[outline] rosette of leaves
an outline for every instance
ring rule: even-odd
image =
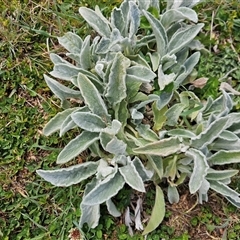
[[[85,222],[92,228],[97,226],[100,216],[100,205],[105,203],[110,214],[116,217],[121,215],[114,202],[114,197],[126,184],[136,191],[146,192],[144,181],[153,181],[156,186],[156,199],[151,218],[143,234],[147,234],[156,228],[164,218],[165,210],[164,196],[159,184],[163,181],[169,181],[168,196],[170,202],[177,202],[178,198],[177,186],[190,177],[189,186],[191,193],[199,192],[200,200],[206,200],[209,187],[221,193],[235,205],[239,203],[235,192],[231,194],[227,183],[237,170],[219,171],[212,167],[218,164],[215,153],[217,147],[222,157],[229,152],[233,159],[238,153],[236,149],[221,149],[221,141],[236,137],[234,144],[238,145],[238,121],[233,119],[234,113],[229,114],[232,104],[230,96],[224,92],[221,98],[214,101],[210,97],[205,107],[193,92],[181,90],[201,56],[197,51],[202,45],[194,39],[204,25],[198,23],[197,13],[189,7],[194,5],[189,1],[169,1],[167,9],[161,10],[157,1],[138,1],[124,0],[120,7],[114,9],[109,19],[105,18],[98,7],[93,10],[83,7],[78,10],[82,16],[98,35],[92,39],[88,35],[84,40],[79,36],[70,32],[58,38],[60,44],[68,51],[65,59],[54,53],[49,54],[54,66],[51,76],[43,75],[51,91],[60,99],[64,110],[51,119],[43,129],[43,133],[47,136],[57,131],[61,132],[60,137],[70,130],[78,128],[80,133],[63,148],[57,159],[57,164],[66,164],[86,150],[89,155],[88,161],[68,167],[51,170],[38,170],[37,173],[47,181],[57,186],[68,186],[89,179],[80,206],[81,210],[80,229]],[[197,169],[201,169],[200,174],[196,173]],[[61,83],[54,79],[62,79]],[[215,133],[221,131],[221,136]],[[218,110],[224,107],[224,111]],[[229,163],[235,162],[229,159]]]

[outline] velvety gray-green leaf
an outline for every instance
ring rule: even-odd
[[[82,228],[85,222],[86,223],[87,223],[89,228],[94,228],[98,226],[100,217],[100,204],[94,205],[86,205],[81,203],[80,207],[81,211],[81,219],[80,217],[79,227]]]
[[[81,211],[81,215],[79,223],[80,228],[81,227],[83,227],[84,223],[87,223],[89,227],[93,228],[97,226],[100,218],[100,204],[95,205],[91,206],[85,205],[81,201],[80,207]],[[95,177],[92,181],[87,184],[86,185],[84,193],[83,198],[97,185],[98,181]]]
[[[172,137],[170,138],[169,138],[153,142],[153,143],[146,144],[145,146],[133,149],[134,152],[138,154],[145,154],[163,156],[168,156],[181,150],[182,146],[182,144],[180,140],[176,137]]]
[[[55,80],[51,78],[44,74],[44,78],[47,84],[51,90],[57,97],[63,101],[67,99],[73,98],[82,100],[83,99],[80,91],[74,90],[61,84]]]
[[[219,118],[212,123],[200,134],[193,139],[192,142],[191,146],[195,148],[202,148],[213,142],[221,133],[226,128],[228,120],[227,118]]]
[[[190,138],[190,139],[194,137],[196,137],[196,135],[192,132],[186,129],[179,129],[181,128],[177,129],[170,130],[166,133],[170,136],[174,136],[186,138]]]
[[[199,23],[201,24],[194,25],[185,29],[184,29],[176,34],[174,34],[170,41],[168,45],[168,50],[170,55],[175,53],[182,49],[184,47],[194,39],[197,35],[204,25],[205,24]]]
[[[240,171],[236,170],[219,170],[209,169],[207,174],[206,179],[211,180],[216,180],[214,181],[222,180],[233,177],[235,175]]]
[[[189,189],[192,194],[199,190],[200,186],[201,188],[202,183],[206,176],[209,168],[206,158],[206,156],[200,151],[196,149],[190,148],[190,149],[186,151],[186,155],[192,157],[194,161],[194,166],[193,171],[190,178],[189,185]]]
[[[139,124],[136,128],[137,132],[138,130],[139,135],[145,139],[153,142],[154,141],[158,141],[159,139],[158,135],[153,131],[150,129],[150,125],[144,124]]]
[[[174,203],[178,203],[179,201],[179,194],[177,189],[176,186],[170,186],[169,184],[167,194],[169,202],[172,204]]]
[[[151,232],[156,229],[163,220],[165,215],[165,204],[164,195],[162,189],[158,186],[156,184],[156,194],[155,201],[151,216],[149,221],[145,229],[144,230],[143,235],[145,235]]]
[[[162,25],[166,28],[167,28],[174,22],[181,21],[185,21],[183,20],[187,19],[196,23],[197,23],[198,19],[198,17],[195,11],[189,8],[185,7],[181,7],[177,9],[172,9],[167,11],[162,15],[161,20]]]
[[[130,9],[129,10],[130,23],[129,30],[129,38],[132,39],[134,37],[138,30],[140,23],[140,13],[138,8],[136,4],[132,1],[130,1],[129,4]]]
[[[123,34],[124,34],[125,22],[125,20],[122,12],[120,8],[114,8],[111,15],[111,24],[113,25],[113,29],[115,27]]]
[[[74,33],[70,32],[68,32],[62,37],[58,37],[58,42],[67,50],[71,53],[80,53],[82,46],[83,41],[82,40],[79,36]]]
[[[208,157],[208,162],[213,165],[222,165],[236,163],[240,163],[240,151],[238,150],[228,150],[230,151],[224,150],[220,150],[209,158]],[[229,144],[231,144],[230,142]]]
[[[68,116],[72,113],[78,109],[79,108],[70,108],[72,109],[67,109],[62,112],[58,113],[47,123],[43,129],[43,134],[46,136],[48,136],[57,131],[60,130],[63,123]]]
[[[168,43],[167,36],[166,32],[160,21],[157,19],[150,13],[144,10],[143,11],[143,12],[145,16],[149,22],[151,26],[156,39],[157,45],[157,51],[160,55],[162,58],[166,53],[166,48]]]
[[[126,76],[126,70],[129,65],[130,65],[130,61],[121,53],[117,53],[113,61],[113,62],[112,66],[110,70],[109,81],[107,87],[107,91],[106,96],[110,103],[114,105],[121,102],[122,100],[126,98],[126,84],[125,80]]]
[[[76,112],[71,115],[74,122],[81,128],[88,131],[93,132],[101,132],[105,127],[106,129],[106,124],[98,115],[88,112]]]
[[[235,200],[239,199],[240,194],[235,191],[226,185],[218,181],[213,181],[209,180],[210,186],[210,188],[217,192],[218,193],[222,194],[223,196],[233,198],[231,199]]]
[[[145,82],[149,82],[153,80],[156,76],[156,74],[148,68],[144,66],[138,65],[134,66],[132,66],[127,69],[127,73],[130,78],[131,75],[131,78],[137,80],[135,81]]]
[[[90,42],[91,36],[89,35],[84,39],[84,43],[83,41],[81,52],[80,55],[80,59],[81,67],[84,69],[90,69],[91,67],[91,59]]]
[[[162,157],[158,156],[151,155],[147,155],[147,158],[152,168],[157,174],[160,180],[161,179],[163,178],[163,161]]]
[[[143,164],[141,160],[137,157],[135,157],[133,161],[133,165],[134,165],[138,173],[141,177],[143,182],[146,181],[150,180],[153,174],[152,171],[146,169]]]
[[[57,161],[58,164],[62,164],[66,163],[71,160],[75,157],[77,156],[85,150],[93,143],[99,139],[99,134],[97,133],[93,133],[85,131],[78,136],[69,142],[60,153],[58,156]]]
[[[84,7],[80,7],[79,10],[79,12],[82,16],[93,29],[102,36],[106,37],[110,37],[111,32],[108,24],[107,23],[107,18],[105,21],[94,11],[88,8]]]
[[[70,186],[74,184],[76,184],[90,177],[96,173],[98,165],[98,162],[87,162],[80,164],[69,167],[55,170],[37,170],[37,174],[43,178],[47,181],[56,186]]]
[[[110,199],[106,201],[106,205],[109,213],[114,217],[119,217],[121,216],[121,212],[119,211],[118,210],[115,205],[111,199]]]
[[[93,205],[100,204],[110,199],[114,196],[121,190],[125,183],[124,179],[120,173],[118,171],[115,175],[113,174],[105,179],[101,182],[93,189],[87,194],[83,200],[83,204],[89,205]]]
[[[92,112],[102,118],[106,123],[109,119],[109,115],[107,111],[107,108],[99,92],[92,82],[86,76],[81,73],[79,73],[77,81],[83,97],[85,101],[86,104]]]
[[[130,163],[127,165],[119,168],[119,171],[123,177],[126,183],[132,188],[140,192],[145,192],[145,189],[143,181],[141,177],[138,173],[133,163]]]
[[[56,64],[53,69],[50,73],[52,76],[63,80],[70,81],[75,77],[77,76],[80,70],[79,68],[73,65],[67,64]]]

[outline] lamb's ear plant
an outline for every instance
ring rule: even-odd
[[[58,38],[59,42],[67,51],[65,59],[53,53],[50,56],[54,66],[51,76],[44,76],[49,87],[60,100],[64,110],[51,119],[42,131],[47,136],[57,131],[63,136],[66,132],[78,127],[80,133],[64,147],[57,159],[57,164],[66,164],[86,150],[89,155],[88,160],[80,164],[54,170],[38,170],[37,173],[47,181],[57,186],[69,186],[88,179],[80,207],[81,211],[80,228],[86,223],[93,228],[97,226],[100,216],[100,205],[105,203],[109,212],[116,218],[122,215],[115,203],[114,198],[126,184],[136,191],[143,193],[147,191],[145,183],[152,181],[156,188],[156,198],[151,217],[142,234],[147,234],[155,229],[163,220],[165,213],[165,194],[171,204],[179,201],[178,185],[188,182],[190,193],[198,193],[200,202],[207,201],[209,188],[220,193],[234,205],[240,208],[240,195],[228,186],[232,178],[238,171],[233,169],[221,170],[220,166],[240,162],[240,113],[231,113],[233,102],[230,95],[223,90],[221,96],[214,101],[211,97],[203,104],[192,91],[186,91],[189,77],[199,60],[201,45],[195,38],[204,24],[198,24],[197,14],[191,8],[196,1],[168,1],[167,9],[161,10],[157,0],[147,1],[140,0],[136,1],[124,0],[119,8],[114,9],[109,19],[104,17],[98,7],[94,10],[82,6],[79,10],[80,14],[97,33],[95,39],[88,36],[84,39],[73,33],[69,32]],[[167,189],[161,189],[161,182],[169,183]],[[138,222],[135,227],[140,231],[143,224]],[[61,83],[52,78],[62,79]]]

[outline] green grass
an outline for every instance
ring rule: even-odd
[[[35,173],[36,169],[43,168],[45,169],[55,167],[55,160],[60,150],[71,137],[67,135],[60,140],[57,134],[47,138],[40,134],[45,123],[60,110],[59,102],[52,94],[44,82],[43,74],[51,70],[52,65],[49,59],[49,52],[61,52],[61,48],[58,44],[56,37],[62,35],[68,31],[73,31],[82,36],[92,33],[91,29],[84,23],[78,13],[78,7],[85,5],[89,7],[96,5],[100,1],[82,1],[58,0],[25,1],[16,0],[10,1],[2,0],[0,6],[0,112],[0,239],[6,240],[11,239],[68,239],[69,230],[76,227],[80,215],[79,206],[82,194],[82,186],[78,185],[67,188],[56,188],[37,177]],[[199,38],[210,53],[203,53],[198,69],[198,77],[209,77],[209,83],[197,93],[203,98],[211,95],[215,98],[218,94],[219,80],[227,74],[226,79],[231,82],[235,88],[240,91],[240,77],[239,62],[240,42],[240,14],[238,0],[228,1],[216,1],[208,4],[203,4],[197,7],[201,21],[206,24]],[[197,216],[192,213],[188,223],[194,228],[201,224],[210,227],[216,225],[220,226],[224,221],[218,217],[230,215],[232,218],[226,228],[227,239],[236,239],[240,235],[239,212],[230,205],[222,204],[222,215],[218,212],[212,221],[211,203],[204,205]],[[139,232],[133,237],[129,236],[127,227],[122,224],[122,219],[117,220],[109,216],[104,206],[99,226],[95,229],[84,228],[86,239],[144,239]],[[167,221],[173,216],[170,208],[166,220],[158,229],[148,236],[148,240],[169,239],[191,239],[191,232],[179,231]],[[104,0],[99,3],[105,14],[109,14],[112,8],[121,1]],[[122,201],[122,211],[128,205],[131,193],[126,190],[120,194],[118,201]],[[150,192],[147,197],[146,204],[146,212],[151,209],[153,204],[154,194]],[[240,192],[239,178],[238,176],[232,185]],[[236,109],[240,109],[240,101],[238,96]]]

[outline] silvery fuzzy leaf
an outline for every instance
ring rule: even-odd
[[[169,184],[168,188],[168,192],[167,193],[168,199],[171,204],[176,203],[180,202],[179,201],[179,194],[177,189],[176,186],[170,186]]]
[[[58,42],[67,50],[71,53],[80,53],[82,46],[83,41],[82,40],[79,36],[74,33],[70,32],[68,32],[62,37],[58,37]]]
[[[65,133],[71,129],[76,128],[74,127],[78,127],[77,126],[73,120],[72,119],[71,115],[69,115],[63,122],[60,129],[60,134],[59,132],[60,138]],[[83,107],[77,108],[76,110],[71,113],[78,112],[89,112],[90,110],[85,106]]]
[[[130,1],[129,4],[130,9],[129,10],[130,23],[129,30],[129,38],[132,39],[133,39],[133,38],[137,32],[140,25],[140,13],[138,8],[136,4],[132,1]]]
[[[65,168],[54,170],[37,170],[37,174],[43,178],[47,181],[56,186],[70,186],[74,184],[76,184],[90,177],[96,173],[99,162],[86,162],[84,163]]]
[[[127,77],[136,81],[144,82],[148,82],[153,81],[153,80],[156,76],[156,74],[147,67],[140,65],[135,65],[137,66],[132,66],[127,69]]]
[[[93,133],[85,131],[79,135],[68,143],[60,153],[58,156],[57,161],[58,164],[62,164],[66,163],[71,160],[75,157],[77,156],[85,150],[93,143],[99,139],[99,134],[97,133]]]
[[[141,39],[137,39],[136,44],[136,49],[140,49],[145,46],[149,47],[149,44],[154,43],[155,43],[156,39],[155,40],[155,35],[153,34],[149,34],[151,35],[141,36]]]
[[[86,130],[90,132],[101,132],[105,127],[106,129],[106,124],[98,115],[88,112],[75,112],[77,113],[73,113],[71,116],[74,122],[82,129]]]
[[[175,80],[175,84],[176,88],[180,85],[182,84],[182,83],[190,74],[191,73],[198,62],[200,57],[200,53],[198,52],[196,52],[192,54],[185,62],[183,66],[182,66],[185,71],[183,71],[183,73],[178,76]]]
[[[138,173],[141,177],[143,182],[147,181],[151,179],[153,175],[153,172],[145,168],[143,164],[139,158],[137,157],[135,157],[132,162],[136,169]]]
[[[84,223],[87,223],[90,228],[95,228],[98,224],[100,216],[100,204],[95,205],[91,206],[85,205],[81,202],[80,207],[81,211],[81,215],[79,223],[79,227],[83,228]],[[83,198],[84,198],[86,194],[90,192],[96,185],[98,180],[94,179],[89,183],[87,184],[85,189]]]
[[[157,51],[160,55],[162,58],[166,53],[166,51],[168,43],[167,34],[164,28],[159,20],[155,18],[152,14],[144,10],[143,11],[143,12],[145,16],[149,22],[152,27],[153,32],[156,38],[157,46]]]
[[[175,104],[166,111],[165,115],[167,119],[166,125],[170,126],[174,126],[177,125],[179,118],[181,114],[186,107],[185,105],[181,103],[176,103],[178,104]]]
[[[80,206],[81,211],[81,215],[80,219],[79,226],[81,229],[83,227],[84,223],[87,223],[89,227],[90,228],[94,228],[98,226],[100,217],[100,204],[94,205],[86,205],[81,203]]]
[[[170,101],[172,98],[174,91],[166,92],[168,91],[162,91],[159,97],[156,102],[156,105],[158,109],[159,110],[163,109]]]
[[[106,148],[105,146],[106,151],[116,155],[122,155],[126,154],[126,150],[127,146],[126,143],[125,143],[121,140],[120,140],[115,137],[111,140],[111,141],[107,143]]]
[[[82,202],[83,204],[88,205],[93,205],[100,204],[110,199],[114,196],[121,190],[125,183],[123,176],[118,172],[115,173],[110,175],[94,187],[84,198]]]
[[[134,152],[138,154],[145,154],[161,156],[168,156],[175,153],[180,151],[183,146],[180,140],[176,137],[171,137],[166,139],[165,139],[153,142],[153,143],[146,144],[145,146],[133,149]]]
[[[228,120],[228,118],[219,118],[212,123],[200,134],[194,138],[192,138],[192,141],[191,146],[195,148],[203,148],[208,145],[212,143],[221,133],[226,128]]]
[[[210,187],[210,183],[205,179],[204,179],[200,188],[199,189],[199,203],[202,204],[203,204],[203,201],[207,201],[206,202],[208,201],[208,197],[207,193]]]
[[[138,65],[136,66],[140,65],[148,68],[151,69],[151,68],[148,63],[140,54],[135,54],[137,55],[129,55],[128,57],[131,61],[131,66],[135,66]]]
[[[127,145],[121,140],[120,140],[116,137],[112,135],[105,132],[101,132],[100,135],[100,142],[105,151],[109,152],[116,155],[124,155],[126,153],[126,149]]]
[[[109,49],[111,44],[111,40],[108,38],[103,37],[102,39],[101,37],[101,39],[97,45],[95,51],[96,54],[105,54],[109,52]]]
[[[127,157],[124,155],[117,155],[113,157],[111,161],[111,164],[116,165],[116,164],[125,166],[127,163],[128,162],[129,162]]]
[[[110,166],[108,162],[104,159],[103,158],[99,160],[99,162],[96,175],[96,179],[99,181],[104,179],[110,175],[113,174],[115,174],[117,170],[116,167],[114,167]]]
[[[226,197],[230,197],[232,199],[236,201],[239,201],[239,198],[240,194],[235,191],[226,185],[218,181],[215,181],[209,180],[210,186],[210,188]]]
[[[145,189],[143,181],[141,177],[137,171],[133,163],[131,162],[126,165],[122,167],[119,168],[119,171],[123,177],[126,183],[132,188],[140,192],[145,192]]]
[[[163,72],[164,72],[171,67],[177,63],[177,58],[175,54],[171,55],[170,55],[167,53],[163,58],[162,56],[161,63],[163,67],[162,68]]]
[[[54,53],[50,53],[50,58],[54,65],[62,63],[63,64],[68,64],[73,65],[58,55]]]
[[[148,52],[147,54],[150,58],[152,66],[153,73],[154,72],[159,68],[159,66],[161,57],[159,53],[158,52],[154,52],[152,53]]]
[[[124,99],[126,98],[126,84],[125,80],[126,76],[126,70],[128,66],[129,68],[130,62],[122,53],[117,53],[113,61],[112,68],[111,66],[109,77],[109,81],[108,81],[106,97],[110,103],[114,106],[118,103],[119,103]]]
[[[148,155],[147,156],[147,157],[152,168],[157,174],[160,180],[161,179],[163,178],[163,160],[160,156]]]
[[[99,92],[92,82],[86,76],[81,73],[78,74],[78,79],[77,79],[79,87],[80,90],[84,99],[85,103],[93,113],[104,119],[105,122],[108,122],[110,118],[110,117],[107,111],[107,108],[102,98],[101,97]]]
[[[195,38],[204,25],[205,24],[199,23],[201,24],[194,25],[181,31],[176,34],[174,34],[168,44],[168,49],[170,53],[169,53],[170,55],[175,53],[182,49],[183,48]]]
[[[121,100],[121,104],[120,102],[115,109],[115,117],[120,123],[121,121],[122,127],[123,129],[127,124],[127,122],[130,116],[130,113],[128,108],[128,104],[127,100],[123,100],[122,102]]]
[[[47,123],[43,129],[43,134],[46,136],[48,136],[57,131],[60,130],[63,123],[67,117],[71,115],[71,113],[72,113],[78,109],[80,108],[70,108],[72,109],[67,109],[62,112],[58,113]]]
[[[82,68],[85,69],[91,69],[91,57],[90,52],[91,54],[90,49],[90,41],[91,37],[89,34],[84,40],[80,54],[80,63]]]
[[[154,142],[152,141],[156,141],[160,139],[159,138],[157,134],[153,131],[150,129],[150,125],[146,124],[139,124],[136,128],[137,132],[138,130],[139,135],[145,139]]]
[[[112,28],[116,28],[120,31],[122,35],[124,34],[125,22],[124,16],[123,13],[120,8],[114,8],[111,14],[111,20]]]
[[[172,129],[174,130],[170,130],[166,133],[170,136],[174,136],[186,138],[190,138],[190,139],[194,137],[196,137],[196,135],[192,132],[186,129]]]
[[[175,80],[176,76],[176,74],[174,73],[168,74],[164,74],[162,67],[162,65],[160,65],[158,69],[158,84],[160,88],[160,90],[164,90],[165,86],[166,86]]]
[[[104,76],[105,74],[103,70],[104,70],[104,64],[101,62],[97,62],[95,66],[95,70],[98,75],[103,79],[104,79]]]
[[[189,183],[189,189],[192,194],[199,190],[200,186],[201,188],[202,183],[206,176],[209,168],[206,158],[206,156],[200,151],[196,149],[191,148],[186,151],[186,156],[192,157],[194,161],[194,165],[193,172],[191,175]]]
[[[103,16],[99,16],[99,14],[92,10],[88,8],[84,7],[80,7],[79,10],[79,12],[82,16],[93,29],[100,35],[104,37],[110,37],[111,31],[107,22],[109,22]]]
[[[238,136],[231,131],[225,130],[219,135],[220,140],[221,139],[223,139],[231,142],[235,142],[235,141],[239,140]]]
[[[191,50],[195,50],[200,51],[204,49],[204,45],[198,40],[194,39],[193,41],[188,44],[188,46]]]
[[[135,106],[136,109],[139,110],[143,108],[148,104],[157,100],[159,100],[159,96],[155,94],[151,94],[147,96],[149,97],[148,98],[147,100],[142,102]]]
[[[240,161],[240,151],[238,150],[228,150],[230,151],[225,150],[221,150],[219,151],[208,158],[208,162],[213,165],[222,165],[234,163],[239,163]]]
[[[101,132],[103,132],[107,133],[111,135],[116,135],[118,133],[122,126],[122,123],[115,119],[112,121],[112,122],[111,126],[106,127],[106,128],[101,130]]]
[[[144,230],[145,231],[141,234],[145,235],[151,232],[157,228],[164,218],[165,214],[165,203],[163,191],[161,189],[157,184],[156,186],[156,194],[155,201],[151,216],[149,221],[148,224]]]
[[[113,216],[116,217],[120,217],[121,215],[121,211],[120,213],[111,199],[110,199],[106,201],[106,205],[109,213]]]
[[[130,109],[131,114],[131,118],[137,120],[142,120],[144,117],[144,115],[139,111],[135,108],[131,108],[133,109]]]
[[[147,10],[149,9],[151,1],[141,0],[137,0],[137,2],[139,9],[144,10],[148,11]]]
[[[77,127],[77,126],[73,120],[72,121],[71,115],[67,117],[62,124],[60,130],[59,136],[61,137],[68,131],[76,127]]]
[[[240,198],[234,199],[230,198],[232,197],[227,197],[225,196],[226,199],[233,205],[238,208],[240,208]]]
[[[70,81],[74,78],[73,77],[77,76],[80,70],[80,68],[73,66],[75,65],[65,64],[60,63],[55,65],[54,66],[53,71],[50,72],[50,73],[52,76],[63,80]]]
[[[139,197],[137,201],[136,207],[134,212],[135,218],[135,228],[138,230],[142,230],[144,229],[141,221],[141,213],[143,206],[142,208],[142,204],[143,200]]]
[[[231,143],[230,145],[228,140],[221,139],[219,138],[212,143],[214,144],[211,144],[211,150],[217,151],[222,150],[226,150],[228,151],[237,150],[235,151],[239,150],[240,143],[240,139],[236,140],[238,141],[231,142]]]
[[[181,8],[173,9],[169,10],[164,13],[161,18],[161,22],[162,24],[165,28],[166,29],[174,22],[183,21],[186,19],[187,19],[193,22],[197,23],[198,21],[198,17],[195,11],[189,8],[185,7],[179,7]]]
[[[236,170],[215,170],[210,168],[208,171],[206,178],[206,179],[211,180],[215,180],[215,181],[227,179],[232,177],[238,173],[240,171]]]

